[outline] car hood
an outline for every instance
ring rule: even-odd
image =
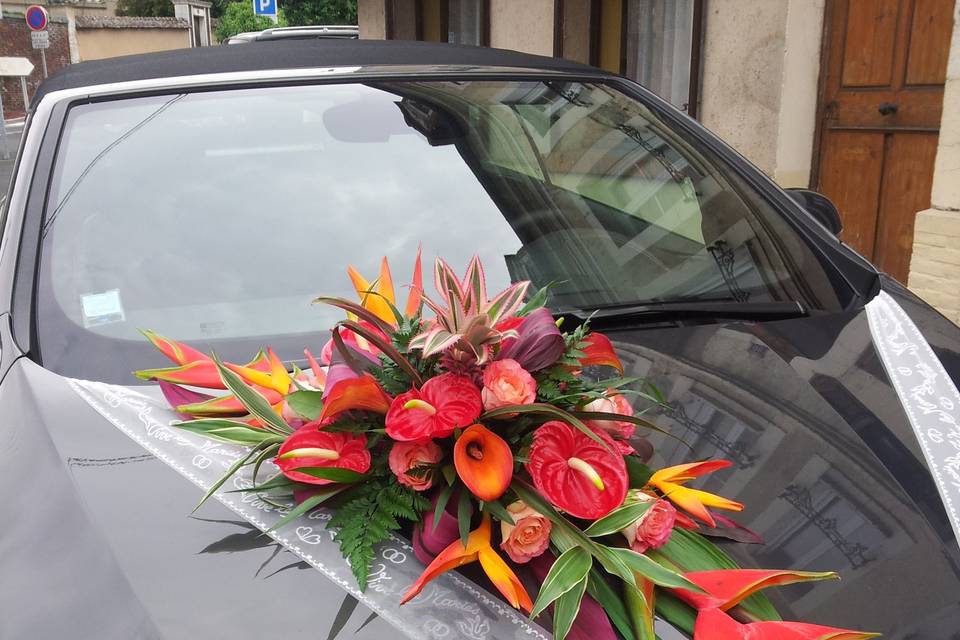
[[[650,434],[655,466],[720,456],[734,464],[699,487],[737,499],[747,507],[736,519],[764,538],[765,544],[732,544],[726,549],[745,566],[840,572],[843,581],[788,587],[768,592],[784,618],[883,632],[887,638],[946,637],[960,626],[960,550],[909,423],[873,346],[863,310],[779,322],[719,324],[607,331],[625,362],[627,375],[647,378],[668,400],[669,408],[653,411],[649,417],[675,437]],[[5,426],[0,432],[0,495],[14,513],[0,541],[0,600],[8,610],[0,618],[1,637],[53,637],[58,634],[98,638],[235,636],[240,637],[324,637],[349,619],[346,636],[373,638],[390,631],[378,618],[353,635],[369,615],[329,581],[222,506],[212,502],[190,517],[201,492],[89,407],[66,380],[25,359],[18,360],[0,387]],[[943,360],[956,357],[953,344],[936,344]]]

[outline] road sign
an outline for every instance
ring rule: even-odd
[[[49,32],[45,30],[43,31],[31,31],[31,38],[33,49],[45,49],[49,48]]]
[[[260,15],[273,16],[277,16],[277,0],[253,0],[254,10],[255,14]]]
[[[48,16],[47,12],[43,7],[36,5],[32,5],[26,9],[25,15],[25,19],[28,26],[32,31],[41,31],[46,29],[48,20]]]

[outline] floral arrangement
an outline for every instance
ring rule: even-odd
[[[416,555],[428,566],[399,603],[409,601],[441,573],[477,561],[505,601],[535,617],[550,611],[554,637],[654,639],[654,613],[701,640],[855,640],[878,635],[781,620],[761,589],[804,581],[837,579],[834,573],[741,569],[704,534],[756,542],[755,535],[714,510],[740,512],[742,504],[686,485],[730,465],[724,460],[699,461],[655,470],[646,466],[652,450],[636,429],[658,429],[634,411],[627,395],[638,395],[652,405],[662,401],[655,390],[627,377],[609,339],[585,324],[563,333],[545,304],[546,289],[528,295],[529,282],[519,282],[488,299],[482,263],[474,257],[462,279],[439,258],[433,272],[437,297],[425,295],[419,253],[404,310],[399,309],[388,262],[372,284],[351,268],[347,271],[361,300],[317,298],[346,312],[318,359],[306,349],[309,370],[288,369],[269,348],[245,365],[230,364],[147,330],[144,335],[177,366],[136,372],[141,379],[158,380],[167,399],[185,419],[176,426],[249,449],[205,495],[201,504],[241,467],[253,466],[253,492],[273,504],[292,495],[295,504],[275,528],[325,503],[335,509],[328,525],[363,590],[376,546],[394,531],[411,530]],[[533,600],[517,573],[540,585]],[[261,481],[261,467],[269,460],[280,470]],[[209,396],[189,387],[227,390],[225,395]]]

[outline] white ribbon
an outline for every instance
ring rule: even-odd
[[[953,528],[956,539],[960,542],[960,393],[938,358],[917,327],[895,300],[883,291],[865,306],[874,344],[920,444]]]
[[[463,638],[470,640],[489,640],[530,638],[549,640],[550,635],[511,607],[455,572],[449,572],[432,581],[417,598],[402,607],[398,604],[402,595],[423,571],[423,565],[414,557],[409,542],[398,536],[393,536],[378,547],[365,592],[360,592],[348,565],[325,525],[331,514],[328,509],[316,509],[267,534],[412,639]],[[129,388],[82,380],[69,380],[70,386],[101,415],[148,451],[206,492],[236,460],[248,452],[243,446],[218,442],[169,425],[179,417],[165,403]],[[262,531],[266,531],[288,512],[288,508],[279,508],[259,499],[255,493],[227,493],[232,490],[251,488],[250,467],[245,467],[213,494],[215,498]],[[265,478],[274,470],[262,469]]]

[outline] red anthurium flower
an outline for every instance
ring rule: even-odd
[[[495,552],[491,545],[491,525],[489,513],[484,513],[480,526],[469,534],[466,546],[462,544],[459,538],[453,542],[434,559],[403,597],[400,603],[402,605],[418,595],[427,583],[446,571],[478,560],[486,574],[509,603],[516,608],[531,612],[533,606],[530,598],[520,581],[503,559]]]
[[[688,573],[684,576],[707,593],[696,593],[683,589],[672,589],[677,596],[698,610],[707,609],[719,609],[725,611],[735,606],[757,591],[773,586],[781,586],[801,582],[835,579],[840,579],[835,572],[812,572],[776,570],[735,569],[737,570],[713,570]]]
[[[330,480],[319,478],[297,471],[297,469],[308,467],[334,467],[364,473],[369,470],[371,462],[370,452],[366,447],[366,437],[362,435],[323,431],[316,428],[315,423],[302,428],[290,436],[280,447],[275,462],[285,476],[295,481],[313,484],[330,484]]]
[[[350,410],[364,410],[383,414],[387,412],[390,407],[391,399],[380,387],[374,378],[368,374],[359,377],[340,380],[333,385],[324,399],[324,406],[318,419],[318,423],[323,423],[330,418],[342,412]]]
[[[513,457],[509,445],[500,437],[480,424],[474,424],[465,430],[457,440],[454,449],[454,462],[458,475],[471,492],[479,499],[485,501],[495,500],[504,494],[510,483],[513,476]]]
[[[607,444],[610,450],[580,431],[560,421],[551,421],[544,424],[535,431],[526,468],[538,489],[557,507],[578,518],[595,519],[602,517],[623,503],[628,489],[628,477],[623,457],[619,454],[612,439],[605,433],[598,430],[594,432]]]
[[[162,353],[177,365],[185,365],[192,362],[210,360],[209,356],[185,344],[170,339],[149,330],[140,330],[143,335]]]
[[[879,636],[881,634],[840,629],[818,625],[794,622],[773,621],[741,624],[719,609],[707,609],[700,612],[697,618],[694,631],[694,640],[865,640]]]
[[[591,332],[583,340],[588,344],[581,349],[584,354],[579,360],[580,366],[601,365],[613,367],[623,374],[624,368],[609,338],[603,334],[595,332]]]
[[[400,441],[416,441],[450,436],[455,428],[470,425],[481,414],[482,402],[480,390],[469,378],[450,373],[446,373],[428,380],[419,391],[415,389],[399,395],[392,401],[385,419],[386,432],[392,439]]]

